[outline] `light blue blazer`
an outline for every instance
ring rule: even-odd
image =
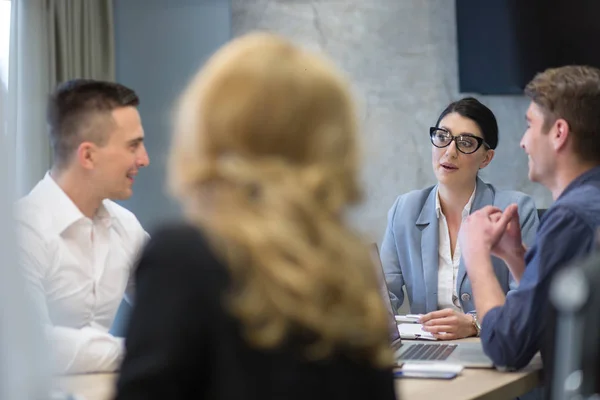
[[[398,197],[388,214],[388,222],[380,253],[392,304],[397,309],[402,305],[404,298],[402,290],[405,286],[412,314],[427,313],[438,309],[438,257],[439,227],[436,209],[436,185],[422,190],[412,191]],[[528,248],[533,244],[538,224],[538,216],[534,201],[522,192],[499,190],[477,178],[476,190],[471,209],[471,213],[488,205],[492,205],[504,210],[509,204],[516,203],[518,207],[523,240]],[[464,262],[461,257],[457,278],[457,292],[463,311],[468,312],[475,309],[470,281],[467,277]],[[516,286],[505,263],[493,256],[493,266],[500,285],[505,293]]]

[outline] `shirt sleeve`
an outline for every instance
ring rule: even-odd
[[[51,261],[43,241],[36,232],[21,222],[18,226],[18,239],[19,263],[25,280],[27,292],[33,303],[38,316],[43,324],[50,347],[52,364],[55,372],[61,374],[69,373],[110,372],[117,370],[122,358],[124,347],[123,340],[101,331],[88,327],[81,329],[57,326],[52,323],[47,305],[44,287],[44,272]]]
[[[392,305],[396,311],[402,306],[404,299],[404,294],[403,290],[404,284],[403,276],[399,258],[398,257],[398,250],[396,245],[394,219],[395,221],[396,212],[400,198],[398,198],[388,213],[388,221],[380,252],[381,261],[383,267]]]
[[[544,221],[540,226],[536,241],[525,257],[526,268],[518,288],[508,293],[504,305],[491,309],[482,320],[481,340],[484,350],[498,368],[519,369],[527,365],[536,353],[541,349],[546,322],[545,316],[548,310],[548,292],[553,277],[558,270],[569,262],[588,253],[593,245],[594,231],[582,219],[566,208],[556,207],[548,211]]]

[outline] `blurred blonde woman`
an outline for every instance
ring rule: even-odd
[[[138,267],[136,301],[126,341],[127,351],[118,383],[117,399],[166,399],[189,398],[232,399],[394,399],[393,382],[385,312],[369,250],[344,221],[345,209],[361,200],[358,173],[357,123],[348,84],[328,61],[272,34],[254,33],[233,41],[218,51],[198,73],[182,95],[178,106],[170,164],[170,183],[185,212],[187,223],[174,224],[156,232],[143,254]]]

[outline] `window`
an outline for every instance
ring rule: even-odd
[[[9,55],[10,32],[11,10],[11,0],[0,0],[0,78],[6,87],[8,84],[8,77]]]

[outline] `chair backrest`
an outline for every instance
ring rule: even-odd
[[[542,217],[547,210],[546,208],[540,208],[542,209],[537,209],[538,219],[540,219],[540,221]]]

